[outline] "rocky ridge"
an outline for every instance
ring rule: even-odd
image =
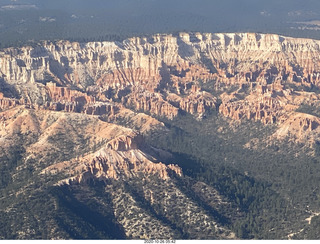
[[[315,40],[297,39],[268,34],[239,33],[219,34],[181,33],[175,35],[156,35],[143,38],[133,38],[120,42],[73,43],[68,41],[44,42],[34,47],[10,48],[0,51],[0,160],[18,163],[12,166],[12,181],[20,190],[9,194],[17,196],[22,195],[27,187],[33,184],[32,178],[48,179],[49,184],[60,189],[79,187],[83,190],[94,184],[102,184],[105,192],[111,196],[109,202],[104,202],[116,220],[124,229],[126,237],[133,238],[178,237],[177,232],[188,233],[189,237],[197,238],[200,230],[208,237],[219,238],[236,238],[222,220],[219,224],[219,215],[213,216],[207,209],[217,209],[222,205],[230,211],[230,206],[223,201],[216,190],[201,182],[192,182],[190,189],[186,189],[187,179],[179,166],[166,163],[159,155],[173,156],[145,144],[143,136],[159,128],[166,130],[165,124],[159,121],[188,113],[200,120],[212,112],[227,118],[223,121],[237,121],[252,120],[277,129],[270,140],[286,140],[312,147],[318,143],[320,118],[316,111],[319,107],[320,51],[320,42]],[[26,186],[19,183],[31,171],[33,175]],[[258,143],[253,142],[246,148],[254,148]],[[160,234],[148,231],[161,228]],[[181,224],[177,229],[172,223]],[[152,226],[147,223],[156,220]],[[95,201],[100,201],[101,194]]]
[[[1,216],[18,216],[17,211],[27,214],[19,207],[23,198],[31,199],[23,203],[35,200],[41,202],[41,211],[32,212],[43,225],[33,226],[33,219],[29,216],[18,222],[14,219],[2,219],[3,222],[10,223],[16,222],[17,228],[9,230],[19,239],[33,239],[42,227],[52,230],[44,237],[48,239],[74,239],[73,232],[79,233],[77,237],[87,238],[82,229],[82,224],[77,222],[67,231],[60,217],[73,220],[75,215],[68,212],[68,201],[72,200],[72,211],[76,211],[80,200],[82,206],[80,215],[90,211],[90,203],[94,202],[97,207],[93,222],[86,223],[84,228],[97,224],[102,228],[98,221],[108,210],[112,214],[102,222],[114,220],[123,230],[123,235],[115,234],[118,238],[149,239],[158,238],[175,239],[187,234],[191,238],[236,239],[235,233],[217,218],[180,188],[185,179],[181,168],[176,165],[162,163],[157,156],[162,154],[171,157],[169,153],[148,146],[144,141],[144,137],[138,131],[103,121],[98,116],[81,113],[27,108],[22,105],[0,112],[0,156],[4,165],[13,156],[12,168],[10,174],[12,178],[10,193],[1,207],[0,212]],[[216,190],[205,185],[194,182],[193,188],[188,190],[201,195],[204,187],[206,194],[201,201],[210,203],[211,207],[227,213],[232,212],[231,207]],[[126,109],[121,113],[128,113],[132,116],[144,119],[147,115],[136,114]],[[46,197],[41,198],[33,197],[34,188],[36,193],[43,192]],[[91,237],[102,238],[101,234],[94,232]],[[27,212],[32,208],[37,209],[38,205],[31,203]],[[108,233],[110,225],[103,225],[103,229]],[[148,131],[149,121],[141,128]],[[62,196],[56,197],[55,192],[63,192]],[[240,216],[237,210],[231,217]],[[8,199],[14,199],[13,203],[7,204]],[[104,189],[100,193],[96,189]],[[127,116],[119,113],[118,116]],[[194,229],[195,224],[198,229]]]
[[[235,120],[246,119],[260,121],[265,124],[282,124],[289,118],[288,113],[294,111],[302,104],[311,104],[318,99],[318,94],[309,91],[320,86],[320,61],[319,56],[320,42],[315,40],[290,38],[271,34],[240,33],[220,34],[180,33],[176,35],[157,35],[141,38],[133,38],[120,42],[103,42],[81,43],[64,41],[54,42],[45,42],[35,47],[11,48],[2,50],[0,54],[0,73],[2,82],[10,85],[19,92],[20,98],[8,98],[5,93],[0,95],[0,108],[5,109],[21,104],[57,111],[78,112],[97,115],[113,114],[125,107],[172,119],[182,111],[201,117],[208,111],[217,109],[223,115]],[[27,92],[29,86],[33,86],[34,92]],[[205,86],[210,89],[211,93],[206,92]],[[219,98],[223,103],[218,104]]]
[[[54,162],[48,162],[50,166],[42,172],[55,174],[60,171],[74,179],[70,180],[65,180],[65,182],[70,182],[75,181],[79,183],[88,181],[91,179],[117,179],[125,177],[131,177],[140,172],[148,174],[156,174],[163,179],[168,179],[170,174],[182,175],[181,169],[173,164],[167,166],[160,162],[155,158],[143,152],[147,146],[144,142],[143,136],[139,133],[127,128],[99,120],[96,116],[92,117],[90,115],[72,114],[64,112],[44,111],[40,110],[26,109],[20,106],[0,113],[0,126],[1,146],[4,150],[9,151],[9,147],[15,144],[14,139],[17,133],[28,138],[33,143],[25,145],[26,158],[30,159],[47,158],[52,154],[59,154],[59,150],[63,159],[68,154],[71,160],[59,162],[60,156],[55,158]],[[62,139],[69,143],[71,148],[76,147],[71,150],[60,144]],[[85,153],[81,152],[87,144],[88,147]],[[41,161],[39,167],[42,168]]]
[[[0,75],[1,87],[6,87],[0,94],[0,108],[4,111],[21,105],[27,109],[60,111],[101,116],[107,121],[112,122],[123,119],[123,115],[138,119],[131,110],[140,111],[145,118],[138,123],[131,119],[130,123],[140,130],[147,124],[162,126],[160,122],[146,122],[154,119],[143,113],[173,119],[182,111],[189,113],[200,119],[214,109],[222,115],[237,121],[247,119],[278,126],[279,130],[274,137],[279,139],[289,137],[294,141],[315,143],[318,134],[317,127],[310,123],[307,114],[294,112],[302,105],[317,105],[320,74],[320,42],[315,40],[297,39],[270,34],[239,33],[219,34],[181,33],[177,35],[157,35],[141,38],[133,38],[120,42],[103,42],[81,43],[64,41],[54,42],[44,42],[34,47],[12,48],[5,49],[0,52]],[[313,125],[304,130],[305,123],[290,122],[293,118]]]
[[[130,133],[126,135],[121,135],[107,142],[106,145],[96,152],[80,157],[75,158],[68,161],[58,163],[50,166],[42,171],[43,174],[54,174],[66,172],[72,177],[61,181],[57,184],[89,183],[92,180],[107,181],[111,179],[117,180],[122,179],[131,178],[140,174],[153,175],[158,175],[161,179],[165,180],[169,179],[169,175],[174,176],[172,175],[182,176],[182,170],[176,165],[166,165],[156,160],[155,158],[145,153],[138,148],[142,148],[143,140],[142,136],[130,131]]]
[[[222,115],[236,121],[252,120],[277,126],[278,130],[272,137],[280,140],[288,138],[294,142],[305,143],[312,146],[320,135],[318,117],[295,111],[302,105],[316,106],[319,97],[318,90],[320,85],[320,42],[315,40],[297,39],[269,34],[240,33],[220,34],[180,33],[176,35],[157,35],[141,38],[133,38],[120,42],[103,42],[81,43],[64,41],[54,42],[44,42],[34,47],[12,48],[5,49],[0,52],[0,81],[2,89],[0,95],[0,105],[4,127],[8,122],[5,114],[18,107],[33,111],[53,111],[97,116],[104,121],[112,123],[121,123],[143,133],[165,125],[151,116],[157,116],[172,119],[184,111],[201,119],[211,111],[216,111]],[[70,159],[70,164],[83,165],[76,181],[80,182],[84,175],[93,175],[98,178],[102,175],[116,179],[120,177],[120,171],[125,170],[124,175],[130,175],[129,171],[149,172],[158,171],[162,178],[168,178],[168,171],[172,170],[178,175],[182,174],[179,170],[160,164],[155,165],[147,158],[142,160],[143,156],[138,148],[122,151],[124,143],[118,136],[118,141],[104,146],[100,155],[90,154],[78,160]],[[123,138],[129,138],[124,133]]]

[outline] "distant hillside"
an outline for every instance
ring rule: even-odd
[[[285,0],[281,1],[273,0],[268,1],[258,0],[227,0],[223,1],[217,0],[110,0],[106,1],[98,0],[59,0],[55,1],[39,0],[21,0],[13,1],[5,0],[0,2],[0,47],[16,46],[40,40],[47,40],[66,39],[80,41],[122,40],[128,37],[159,33],[172,33],[182,31],[221,32],[248,32],[275,33],[288,36],[313,38],[320,39],[319,27],[314,21],[320,20],[320,1],[312,0],[301,1],[297,0]]]

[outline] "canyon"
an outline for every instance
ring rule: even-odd
[[[161,34],[131,38],[118,42],[94,42],[82,43],[66,41],[44,41],[35,45],[18,48],[8,48],[0,50],[0,157],[5,162],[11,162],[13,166],[7,167],[12,184],[16,184],[20,191],[8,193],[17,197],[26,193],[29,185],[36,185],[31,179],[27,179],[28,184],[19,185],[19,179],[24,179],[30,173],[45,186],[57,189],[88,190],[88,199],[94,193],[86,188],[96,184],[103,185],[105,193],[111,198],[106,203],[98,193],[94,199],[99,206],[107,205],[127,238],[169,238],[182,237],[199,238],[193,224],[203,229],[207,236],[219,239],[233,239],[238,238],[227,222],[222,221],[224,215],[233,220],[237,217],[242,218],[245,211],[234,207],[214,187],[186,176],[182,166],[173,161],[179,151],[164,150],[149,144],[147,139],[155,133],[165,134],[175,127],[170,122],[184,118],[191,118],[204,123],[215,114],[227,127],[215,128],[222,133],[248,123],[268,128],[272,133],[261,136],[260,141],[254,137],[245,142],[243,148],[258,151],[260,143],[291,143],[313,151],[310,155],[316,155],[320,132],[320,41],[287,37],[274,34],[242,33],[179,33],[175,34]],[[169,214],[169,210],[178,208],[172,199],[176,199],[186,211],[177,210],[181,215]],[[152,226],[161,229],[159,236],[147,223],[153,219],[157,219]],[[139,227],[132,213],[139,213],[143,227]],[[57,233],[47,234],[50,238],[71,236]],[[176,223],[174,218],[181,218],[184,224]],[[124,208],[124,199],[131,203]],[[211,137],[209,129],[205,135]],[[116,209],[122,207],[123,213]],[[132,217],[126,218],[124,212]],[[167,189],[168,194],[160,190]]]
[[[103,42],[81,43],[64,41],[52,42],[44,42],[34,47],[12,48],[2,50],[0,54],[0,76],[8,95],[1,92],[0,97],[1,109],[7,109],[15,106],[22,105],[32,108],[100,115],[113,116],[122,109],[127,108],[157,116],[172,119],[183,111],[201,118],[210,110],[216,110],[224,116],[237,120],[247,119],[280,126],[290,118],[289,114],[305,116],[294,112],[302,105],[317,106],[319,95],[315,92],[320,86],[319,59],[319,41],[307,39],[297,39],[271,34],[239,33],[219,34],[180,33],[176,35],[157,35],[146,37],[128,39],[122,42]],[[11,94],[18,94],[14,98]],[[315,130],[311,129],[305,134]]]

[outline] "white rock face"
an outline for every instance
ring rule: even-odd
[[[20,104],[57,111],[80,112],[93,115],[114,114],[116,110],[125,107],[172,119],[178,115],[180,110],[202,118],[208,110],[218,108],[217,97],[202,90],[202,84],[212,80],[210,89],[221,92],[221,105],[218,110],[221,114],[234,120],[250,119],[267,124],[282,124],[289,118],[288,114],[294,111],[302,104],[313,106],[319,99],[319,95],[309,92],[309,88],[320,87],[320,41],[316,40],[285,37],[273,34],[237,33],[222,34],[180,33],[176,35],[156,35],[148,37],[126,39],[122,42],[99,42],[81,43],[65,41],[54,42],[45,42],[35,47],[9,48],[0,52],[0,80],[14,87],[19,96],[20,101],[12,100],[0,91],[0,109],[7,109]],[[226,93],[224,89],[231,89],[236,86],[237,91]]]
[[[56,43],[46,42],[41,46],[36,47],[12,48],[6,49],[0,53],[0,73],[7,83],[29,83],[48,79],[48,76],[63,83],[83,84],[89,80],[95,81],[107,74],[128,69],[135,71],[140,67],[146,72],[143,76],[152,77],[158,76],[163,63],[167,65],[201,63],[201,56],[208,58],[213,64],[224,63],[229,65],[236,62],[241,63],[236,68],[237,72],[246,71],[249,66],[263,60],[275,64],[289,60],[294,60],[300,66],[319,70],[319,63],[320,41],[305,39],[297,39],[268,34],[253,34],[249,33],[227,34],[196,34],[180,33],[180,36],[164,35],[156,35],[149,38],[133,38],[120,42],[93,42],[84,44],[61,41]],[[135,77],[125,77],[123,82],[133,82]],[[125,85],[116,83],[110,85],[118,86]]]

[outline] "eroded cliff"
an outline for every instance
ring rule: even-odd
[[[4,110],[19,105],[24,105],[30,108],[82,113],[106,116],[112,118],[123,109],[127,108],[157,116],[174,119],[182,110],[201,118],[210,111],[216,110],[225,116],[235,120],[247,119],[280,126],[289,119],[288,113],[292,113],[302,105],[312,105],[319,99],[318,91],[320,84],[320,42],[315,40],[290,38],[272,34],[239,33],[220,34],[180,33],[176,35],[157,35],[146,37],[128,39],[122,42],[104,42],[78,43],[65,41],[53,42],[44,42],[34,47],[13,48],[5,49],[0,53],[0,68],[1,82],[11,88],[10,94],[19,94],[15,97],[2,93],[0,97],[0,108]]]
[[[95,184],[101,185],[110,198],[103,202],[123,229],[127,237],[140,238],[180,237],[186,232],[190,238],[198,238],[200,232],[207,237],[220,238],[236,238],[222,215],[216,214],[215,209],[228,205],[213,188],[184,176],[181,168],[162,158],[173,158],[173,153],[195,148],[197,154],[205,149],[195,147],[195,141],[183,141],[190,135],[179,127],[175,128],[175,118],[180,116],[190,123],[192,116],[202,121],[187,126],[201,137],[213,137],[212,141],[197,138],[198,142],[210,144],[208,152],[213,154],[221,151],[222,156],[209,158],[217,162],[234,164],[234,160],[224,156],[223,146],[259,150],[260,144],[257,138],[245,141],[252,127],[244,128],[244,144],[231,141],[229,132],[247,124],[273,129],[261,135],[271,150],[280,150],[274,141],[288,140],[311,148],[319,144],[320,105],[319,101],[320,71],[320,41],[305,39],[297,39],[275,35],[246,33],[224,34],[181,33],[176,35],[159,35],[128,39],[122,42],[77,43],[66,41],[44,42],[34,47],[11,48],[0,51],[0,158],[12,166],[8,171],[14,185],[19,191],[7,195],[18,196],[25,193],[29,186],[38,187],[32,180],[38,177],[37,181],[59,189],[87,189]],[[176,146],[178,150],[168,153],[147,144],[143,139],[155,131],[159,134],[168,132],[173,133],[169,144],[168,139],[161,142]],[[189,161],[178,162],[190,170],[201,166]],[[246,184],[251,190],[251,173],[245,172],[239,179],[248,180]],[[205,125],[206,118],[215,125],[218,133],[211,133],[212,127]],[[242,193],[234,198],[237,204],[241,203]],[[54,200],[50,209],[60,207]],[[238,188],[238,183],[231,177],[232,184]],[[245,120],[251,120],[258,123],[241,123]],[[258,167],[262,174],[269,174]],[[4,184],[9,184],[7,179],[3,179]],[[285,174],[279,172],[279,179]],[[87,196],[91,199],[91,189]],[[147,224],[154,219],[153,225]],[[99,196],[96,201],[101,204]],[[199,129],[198,123],[204,127]],[[239,157],[238,161],[246,161]],[[210,116],[217,113],[218,117]]]

